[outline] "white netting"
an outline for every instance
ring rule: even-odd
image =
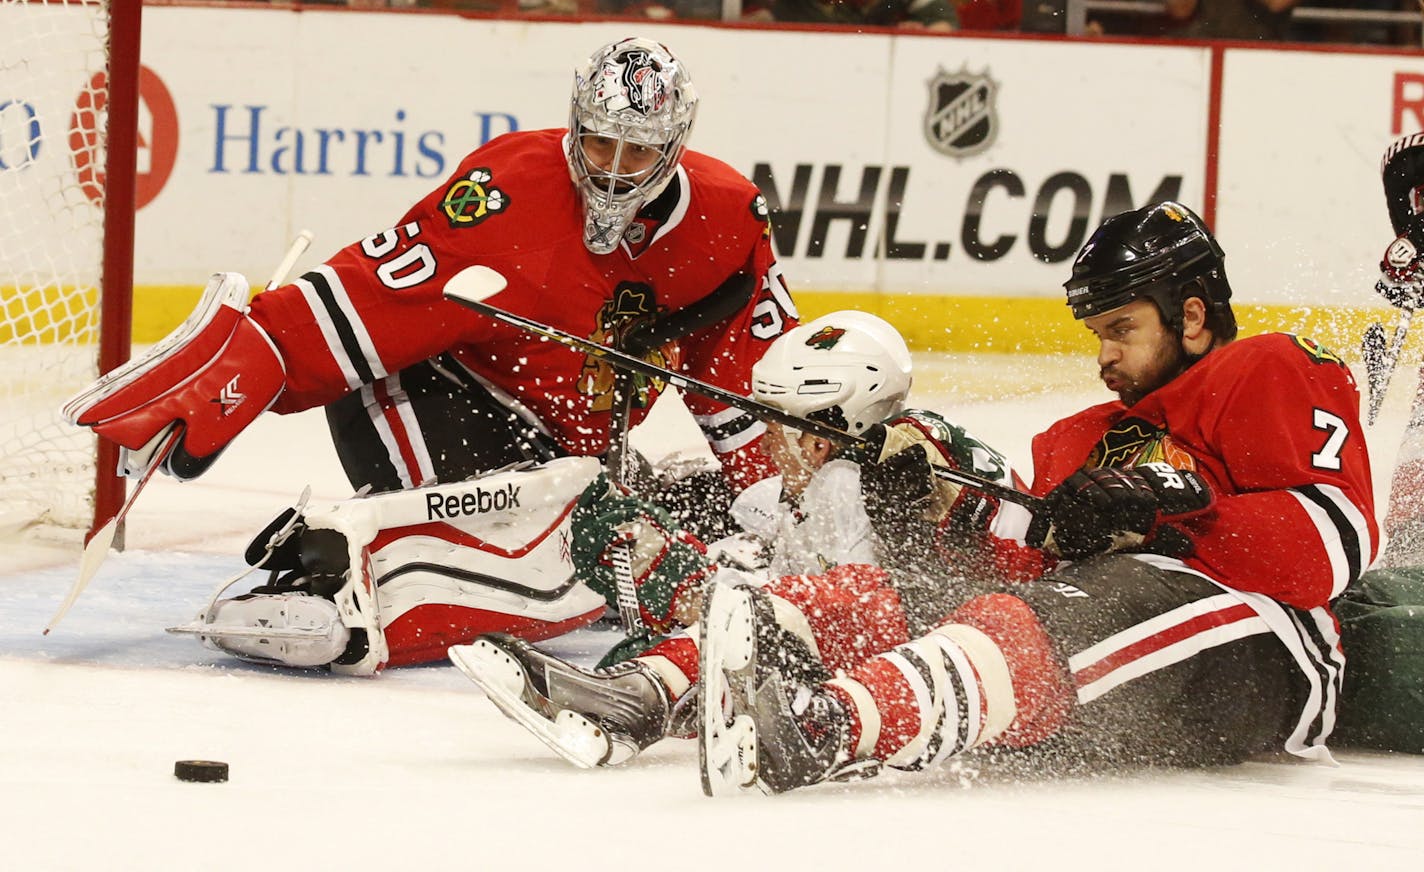
[[[103,235],[104,91],[108,52],[108,3],[55,0],[0,0],[0,301],[0,524],[9,527],[38,524],[85,528],[92,521],[95,439],[89,432],[68,426],[57,414],[63,400],[97,376],[98,306]]]

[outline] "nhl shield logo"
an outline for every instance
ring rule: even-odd
[[[995,104],[997,86],[988,76],[988,70],[978,76],[962,69],[959,73],[949,73],[941,69],[929,83],[929,99],[924,121],[925,137],[932,148],[951,157],[964,158],[987,149],[997,136],[998,126]]]

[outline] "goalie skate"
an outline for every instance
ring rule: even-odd
[[[304,668],[327,665],[342,655],[350,640],[350,631],[341,623],[338,607],[330,600],[305,594],[250,594],[216,603],[212,610],[191,622],[166,629],[171,634],[196,636],[205,646],[251,662]]]
[[[447,656],[506,715],[529,731],[563,758],[581,769],[623,764],[666,733],[670,703],[660,681],[632,662],[597,671],[585,670],[545,654],[521,640],[502,634],[491,634],[469,645],[451,646]]]

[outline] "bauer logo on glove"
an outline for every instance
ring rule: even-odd
[[[1166,463],[1154,462],[1131,468],[1108,467],[1080,470],[1051,491],[1045,499],[1045,506],[1029,527],[1027,542],[1060,557],[1076,559],[1113,551],[1139,550],[1179,557],[1191,552],[1190,539],[1178,528],[1164,522],[1185,520],[1210,510],[1214,497],[1208,485],[1194,471],[1177,469]]]

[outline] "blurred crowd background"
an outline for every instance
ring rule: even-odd
[[[1423,0],[1117,0],[300,0],[274,0],[274,6],[331,5],[367,8],[428,8],[494,14],[648,18],[658,20],[713,20],[812,24],[845,27],[893,27],[972,32],[1022,32],[1093,36],[1188,39],[1264,40],[1419,48],[1424,40],[1421,24]]]

